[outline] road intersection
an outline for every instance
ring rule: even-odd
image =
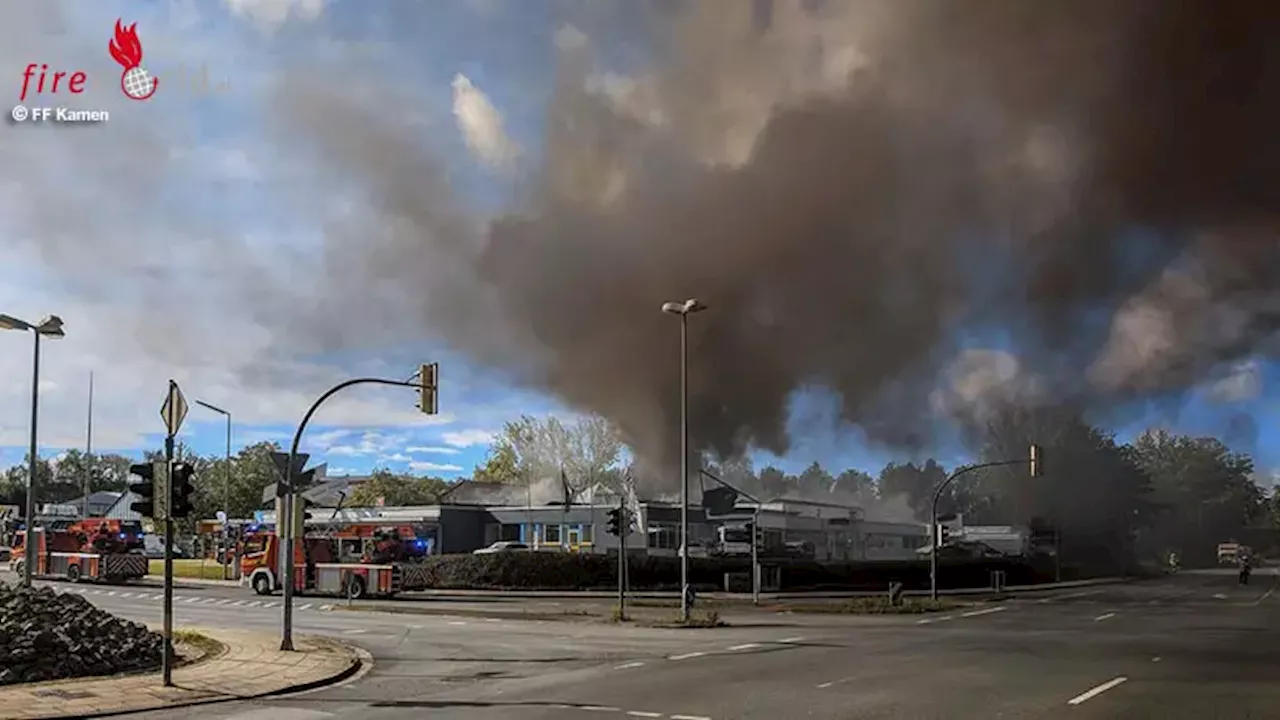
[[[695,630],[626,627],[566,616],[564,620],[325,611],[326,602],[299,601],[298,632],[331,636],[365,647],[375,658],[372,669],[342,685],[295,696],[132,716],[154,718],[306,720],[312,718],[408,718],[429,711],[433,718],[551,718],[608,716],[662,720],[803,717],[826,718],[1185,718],[1189,719],[1275,717],[1280,694],[1272,678],[1280,646],[1280,577],[1266,569],[1244,588],[1226,573],[1186,573],[1164,579],[1026,595],[952,613],[924,616],[865,616],[731,613],[728,628]],[[189,588],[176,607],[179,626],[216,624],[274,632],[279,628],[278,598],[264,599],[233,588]],[[94,604],[133,619],[155,622],[161,609],[151,590],[78,586]]]

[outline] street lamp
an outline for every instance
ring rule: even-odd
[[[226,417],[226,449],[224,475],[223,512],[226,519],[222,524],[222,538],[220,559],[223,569],[223,578],[226,579],[227,569],[227,550],[229,510],[229,499],[231,480],[231,452],[232,430],[232,417],[229,412],[211,404],[198,399],[194,402],[203,407]]]
[[[34,339],[29,470],[25,515],[26,519],[26,530],[24,542],[23,586],[31,587],[35,559],[33,531],[35,512],[35,493],[37,473],[38,409],[38,399],[40,347],[40,340],[43,335],[54,339],[65,337],[62,319],[55,315],[46,316],[37,324],[32,324],[8,315],[0,314],[0,329],[11,330],[32,331]]]
[[[692,313],[707,309],[707,306],[694,299],[689,299],[683,302],[667,302],[662,305],[662,312],[680,316],[681,325],[681,494],[681,612],[683,620],[687,622],[690,616],[688,572],[689,541],[688,522],[688,474],[688,384],[687,380],[688,352],[687,334],[688,316]]]

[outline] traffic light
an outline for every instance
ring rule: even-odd
[[[132,464],[129,469],[130,476],[136,476],[142,480],[129,483],[129,492],[141,499],[130,504],[130,510],[137,513],[145,518],[157,518],[156,505],[158,483],[156,479],[156,465],[151,463]]]
[[[1031,444],[1029,450],[1029,467],[1030,477],[1036,478],[1043,476],[1043,458],[1042,449],[1036,444]]]
[[[615,536],[621,536],[621,530],[624,523],[623,512],[623,508],[613,508],[608,513],[608,533]]]
[[[419,377],[420,384],[420,399],[419,408],[423,413],[431,415],[438,414],[438,363],[431,363],[421,365]]]
[[[311,519],[312,515],[307,509],[312,503],[303,497],[299,495],[294,497],[294,519],[292,527],[293,537],[300,538],[304,536],[306,520]]]
[[[951,529],[945,525],[940,523],[936,525],[936,539],[938,547],[944,547],[949,544],[951,537]]]
[[[171,477],[171,483],[172,493],[170,518],[185,518],[193,512],[193,503],[194,489],[191,483],[195,469],[191,464],[184,462],[176,462],[172,464]]]

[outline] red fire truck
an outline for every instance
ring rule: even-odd
[[[116,520],[84,520],[72,523],[64,528],[37,528],[33,531],[36,563],[32,577],[78,581],[122,582],[148,575],[148,560],[142,552],[143,534],[140,523]],[[21,530],[16,533],[9,568],[16,573],[24,572],[27,531]]]
[[[300,594],[337,595],[358,599],[368,597],[390,597],[402,591],[427,588],[427,575],[418,560],[425,556],[428,544],[414,535],[410,526],[386,526],[374,532],[365,531],[364,526],[345,526],[324,531],[314,530],[294,542],[294,591]],[[241,577],[257,594],[266,595],[283,589],[282,543],[274,531],[259,531],[246,533],[241,550]]]

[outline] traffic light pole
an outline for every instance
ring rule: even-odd
[[[620,503],[618,515],[619,521],[619,539],[620,545],[618,567],[618,593],[619,619],[626,620],[626,591],[627,545],[626,541],[629,528],[629,520],[625,506]]]
[[[174,455],[174,436],[168,435],[165,442],[165,454],[166,458],[165,475],[164,552],[163,603],[163,634],[164,642],[162,664],[163,686],[172,687],[173,650],[172,646],[173,626],[173,556],[174,526],[172,518],[173,495],[172,471]]]
[[[293,651],[293,602],[295,577],[293,520],[295,500],[293,469],[303,433],[312,417],[325,401],[338,392],[348,387],[363,384],[374,384],[404,387],[420,388],[428,380],[424,377],[422,382],[404,381],[368,377],[348,380],[333,386],[316,400],[303,417],[295,432],[290,449],[284,482],[285,487],[281,510],[285,518],[276,517],[277,534],[282,540],[284,560],[282,638],[280,651]]]
[[[930,596],[935,602],[938,598],[938,551],[941,538],[941,533],[938,527],[938,512],[937,507],[943,491],[957,478],[962,475],[975,470],[1012,465],[1025,464],[1028,460],[1018,460],[994,462],[977,464],[960,467],[947,477],[934,491],[931,503],[931,516],[930,531],[932,535],[930,545]]]

